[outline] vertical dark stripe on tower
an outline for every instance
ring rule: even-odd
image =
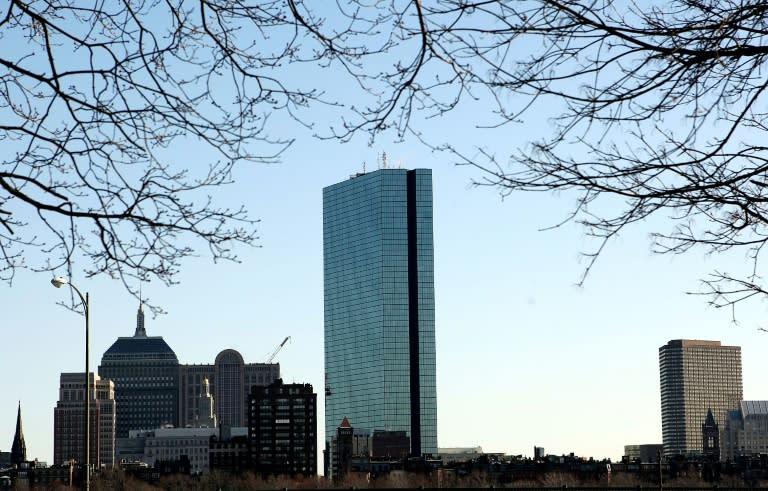
[[[421,418],[420,403],[420,378],[419,361],[420,347],[419,343],[418,258],[416,170],[407,171],[407,190],[408,252],[409,330],[410,378],[411,454],[417,456],[421,456],[421,433],[420,422]]]

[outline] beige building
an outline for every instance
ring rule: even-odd
[[[60,464],[73,460],[82,462],[84,445],[85,387],[83,373],[61,373],[60,378],[59,399],[54,410],[54,464]],[[90,459],[92,467],[113,467],[115,460],[116,406],[114,384],[111,380],[103,379],[91,372],[90,377],[91,388],[90,419]]]
[[[722,346],[719,341],[688,340],[673,340],[659,348],[662,427],[664,456],[681,455],[692,456],[702,454],[703,445],[702,426],[707,416],[710,409],[722,435],[730,411],[737,409],[742,401],[742,371],[740,346]]]
[[[278,363],[245,363],[241,353],[232,349],[225,349],[218,354],[213,364],[188,364],[179,366],[179,427],[195,426],[198,415],[198,396],[207,389],[203,386],[208,383],[210,392],[215,402],[215,412],[219,423],[232,427],[245,427],[248,423],[246,410],[251,387],[255,385],[262,386],[269,385],[280,377],[280,367]]]

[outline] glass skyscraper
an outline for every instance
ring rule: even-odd
[[[323,191],[325,356],[326,395],[325,418],[326,439],[331,439],[345,416],[356,430],[405,432],[410,439],[411,455],[437,454],[434,288],[431,170],[381,169],[370,173],[358,174],[343,182],[326,187]]]

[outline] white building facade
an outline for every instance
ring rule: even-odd
[[[130,430],[128,439],[120,439],[120,446],[124,449],[131,449],[130,452],[121,452],[120,457],[126,461],[141,461],[153,467],[157,461],[175,461],[186,455],[190,462],[192,474],[207,474],[209,470],[209,457],[210,441],[212,436],[219,436],[220,428],[204,427],[202,428],[162,428],[151,430]],[[231,436],[247,436],[247,427],[231,428]]]

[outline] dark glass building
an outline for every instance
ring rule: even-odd
[[[410,454],[437,454],[434,289],[431,169],[381,169],[374,172],[355,175],[348,180],[325,188],[323,192],[324,272],[324,302],[326,401],[325,438],[330,440],[345,416],[353,427],[371,431],[403,431],[410,441]]]
[[[248,434],[249,452],[253,469],[263,475],[296,475],[315,476],[317,472],[317,412],[316,397],[311,384],[283,384],[283,380],[279,379],[268,386],[253,386],[249,401],[249,413]]]
[[[144,325],[144,306],[140,306],[137,316],[137,326],[133,337],[119,337],[103,355],[99,369],[99,376],[114,381],[116,409],[116,438],[128,437],[129,430],[154,429],[167,424],[177,426],[179,409],[178,394],[179,363],[176,354],[161,337],[148,337]]]

